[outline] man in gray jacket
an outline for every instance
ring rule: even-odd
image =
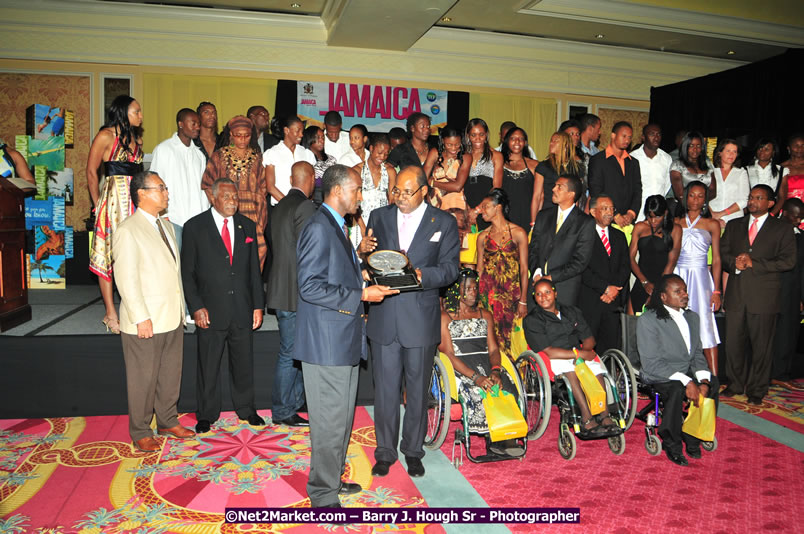
[[[664,408],[659,431],[665,452],[670,460],[678,465],[687,466],[688,462],[682,451],[682,440],[686,446],[687,455],[695,459],[701,458],[700,440],[682,432],[682,405],[686,397],[697,406],[700,395],[717,400],[719,384],[716,376],[711,375],[703,353],[700,335],[700,319],[696,313],[687,309],[688,299],[686,284],[678,275],[670,274],[662,277],[655,287],[647,306],[647,311],[640,316],[637,322],[637,339],[642,367],[641,375],[644,382],[650,384],[662,397]]]

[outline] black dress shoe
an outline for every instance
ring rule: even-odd
[[[339,495],[350,495],[358,493],[362,491],[362,487],[356,483],[342,482],[338,492]]]
[[[275,420],[272,422],[276,425],[284,425],[289,426],[304,427],[309,426],[309,421],[301,417],[297,414],[293,414],[292,416],[286,419],[282,420]]]
[[[724,390],[720,392],[720,396],[735,397],[733,396],[741,395],[743,392],[736,389],[731,386],[727,386]]]
[[[687,457],[688,456],[693,459],[700,459],[702,458],[702,454],[700,446],[696,447],[697,448],[692,448],[688,445],[686,448]]]
[[[425,469],[420,458],[406,456],[405,458],[408,468],[407,467],[408,474],[412,477],[422,477],[425,473]]]
[[[748,401],[747,399],[748,404],[759,406],[763,405],[763,399],[762,397],[754,396],[748,396]]]
[[[198,420],[197,425],[196,423],[195,430],[196,434],[200,434],[205,433],[210,431],[211,427],[211,422],[207,420]]]
[[[255,413],[250,415],[246,419],[250,426],[265,426],[265,421],[262,417]]]
[[[688,466],[689,464],[686,458],[683,453],[675,454],[668,450],[665,450],[667,457],[674,463],[681,466]]]
[[[389,462],[381,461],[377,461],[375,465],[372,468],[371,472],[372,476],[377,477],[383,477],[388,475],[390,466],[393,465]]]

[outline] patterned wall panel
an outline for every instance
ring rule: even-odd
[[[25,134],[25,111],[28,106],[35,104],[62,106],[75,112],[75,131],[74,148],[66,149],[65,166],[74,170],[75,205],[66,207],[66,224],[73,226],[78,232],[85,229],[83,220],[89,216],[90,202],[86,182],[86,165],[91,139],[90,134],[90,77],[84,76],[49,75],[18,73],[0,73],[0,137],[13,147],[15,136]]]
[[[629,122],[632,126],[634,131],[632,145],[633,146],[640,142],[643,127],[649,122],[649,111],[640,111],[604,108],[600,107],[597,114],[601,120],[601,130],[599,146],[602,150],[609,144],[610,140],[611,129],[616,122],[623,121]]]

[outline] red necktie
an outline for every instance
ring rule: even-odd
[[[231,266],[233,260],[232,255],[232,250],[230,234],[228,228],[228,219],[224,219],[223,224],[221,235],[225,247],[228,253]]]
[[[606,233],[605,229],[601,229],[601,237],[604,247],[606,251],[609,256],[611,255],[611,248],[610,243],[606,235]]]
[[[758,232],[757,224],[758,220],[759,219],[755,218],[754,219],[749,229],[748,237],[749,239],[749,244],[752,245]]]

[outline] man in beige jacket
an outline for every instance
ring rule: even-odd
[[[123,350],[126,369],[130,434],[136,448],[144,452],[155,452],[161,450],[161,444],[155,438],[150,424],[155,412],[158,434],[182,438],[195,436],[192,431],[178,424],[177,405],[180,389],[183,348],[184,303],[179,254],[171,224],[158,216],[168,205],[168,191],[158,174],[146,171],[133,177],[130,184],[131,200],[137,208],[134,214],[122,222],[113,236],[112,253],[114,264],[114,276],[121,298],[119,317]]]

